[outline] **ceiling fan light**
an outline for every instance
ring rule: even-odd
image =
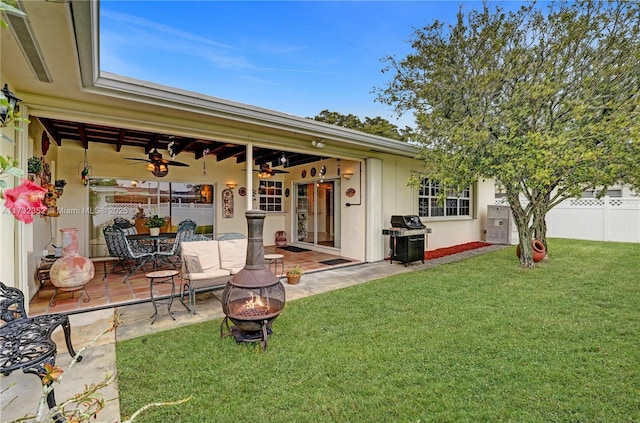
[[[146,165],[146,169],[149,171],[153,172],[155,169],[155,165],[153,163],[149,163]]]
[[[153,175],[159,178],[166,176],[168,173],[168,168],[166,165],[160,164],[162,165],[158,165],[154,166],[154,170],[152,172]]]

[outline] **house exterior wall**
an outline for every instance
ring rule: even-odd
[[[428,237],[426,248],[430,250],[464,243],[483,240],[484,236],[487,205],[494,203],[494,179],[487,179],[476,182],[472,188],[472,217],[432,218],[421,218],[424,224],[432,229],[432,233]],[[418,215],[418,194],[416,189],[406,186],[412,173],[421,170],[421,163],[416,160],[401,157],[385,156],[383,168],[383,191],[382,198],[384,206],[383,214],[385,227],[390,226],[391,215]]]
[[[0,213],[0,245],[0,281],[6,284],[12,285],[15,278],[15,264],[17,248],[16,240],[17,236],[18,222],[14,219],[12,214],[2,206]],[[0,128],[0,155],[6,156],[17,157],[17,151],[15,142],[16,136],[15,131],[10,128]],[[14,178],[7,175],[3,175],[3,180],[7,183],[7,188],[15,187]],[[1,203],[4,204],[4,199]]]

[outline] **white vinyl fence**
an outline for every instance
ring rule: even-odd
[[[620,198],[605,197],[601,199],[592,198],[568,199],[553,208],[547,215],[547,237],[564,238],[603,241],[628,242],[640,243],[640,197]],[[497,200],[497,204],[507,204]]]
[[[566,200],[555,207],[547,214],[547,237],[606,241],[629,242],[640,243],[640,198],[617,198],[605,197],[601,199],[587,198]]]

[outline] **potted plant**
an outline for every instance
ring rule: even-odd
[[[37,157],[38,156],[33,156],[28,159],[28,172],[29,174],[38,175],[41,173],[43,168],[43,164],[41,158]]]
[[[286,274],[287,278],[287,282],[290,284],[298,284],[302,275],[303,275],[303,271],[300,266],[301,265],[296,265],[288,270]]]
[[[160,232],[160,228],[166,224],[166,218],[160,217],[158,215],[154,215],[145,219],[145,226],[149,227],[150,235],[153,236],[158,236]]]

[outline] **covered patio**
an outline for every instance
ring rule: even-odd
[[[91,299],[86,303],[84,295],[77,292],[67,292],[59,293],[56,297],[55,305],[50,305],[50,300],[55,291],[50,282],[45,284],[30,301],[30,314],[34,315],[58,313],[72,314],[148,302],[150,301],[149,281],[144,276],[149,269],[142,269],[125,281],[125,274],[117,272],[111,272],[112,262],[96,263],[96,272],[94,278],[87,284],[86,289]],[[305,274],[361,264],[359,261],[331,254],[311,250],[295,252],[273,246],[265,247],[265,254],[282,254],[286,269],[299,265]],[[158,295],[165,296],[171,292],[170,285],[157,285]],[[209,292],[201,295],[198,301],[213,301]],[[176,281],[176,293],[179,293],[183,282],[177,276]],[[173,308],[183,307],[176,299]],[[108,274],[105,280],[104,275],[105,268]],[[281,266],[276,272],[281,275]],[[285,284],[286,277],[282,277]]]

